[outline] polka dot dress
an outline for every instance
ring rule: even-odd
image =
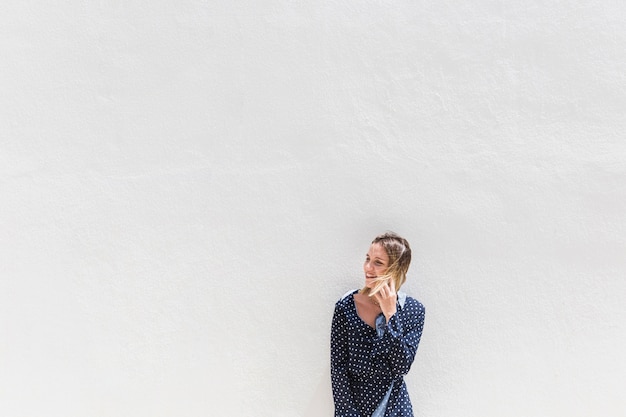
[[[384,417],[400,417],[413,416],[412,407],[403,377],[408,373],[416,353],[423,329],[425,310],[420,302],[410,297],[400,297],[396,314],[377,331],[362,320],[357,314],[354,298],[355,290],[336,302],[331,331],[331,375],[333,394],[335,405],[335,417],[371,417],[390,391],[384,411]]]

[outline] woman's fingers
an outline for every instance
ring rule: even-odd
[[[375,297],[378,302],[381,309],[387,320],[396,313],[396,307],[397,295],[395,291],[395,283],[391,280],[386,282],[381,286],[379,290],[375,295]]]
[[[380,292],[384,297],[388,297],[393,296],[396,292],[395,288],[395,284],[393,280],[390,280],[387,282],[381,287]]]
[[[381,286],[379,293],[380,293],[382,297],[386,297],[385,290],[386,292],[386,285],[388,284],[383,284],[385,285]]]

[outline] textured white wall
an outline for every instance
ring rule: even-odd
[[[334,301],[347,290],[362,285],[361,260],[373,235],[390,228],[412,241],[416,257],[406,290],[427,305],[427,320],[422,343],[408,381],[417,415],[434,417],[623,416],[626,379],[626,280],[626,8],[622,2],[400,1],[110,1],[3,1],[0,7],[0,415],[13,417],[158,416],[328,416],[332,414],[328,362],[329,327]]]

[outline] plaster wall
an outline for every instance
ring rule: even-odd
[[[131,1],[2,1],[0,13],[0,415],[14,417],[332,416],[329,374],[329,328],[334,302],[347,290],[362,285],[362,259],[373,236],[390,228],[410,239],[415,255],[405,290],[425,304],[428,313],[422,342],[407,382],[418,417],[623,416],[626,379],[625,281],[626,265],[626,8],[622,2],[404,1]]]

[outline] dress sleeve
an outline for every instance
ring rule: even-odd
[[[384,333],[381,337],[374,341],[372,354],[374,362],[382,360],[387,363],[392,377],[396,378],[407,374],[413,362],[421,337],[423,329],[425,314],[425,307],[420,303],[415,301],[415,304],[409,305],[409,302],[405,307],[405,311],[399,311],[390,318],[384,329]]]
[[[359,413],[355,408],[352,394],[348,380],[347,370],[348,364],[348,326],[345,314],[337,303],[333,317],[331,331],[331,378],[333,395],[335,407],[335,417],[361,417]]]

